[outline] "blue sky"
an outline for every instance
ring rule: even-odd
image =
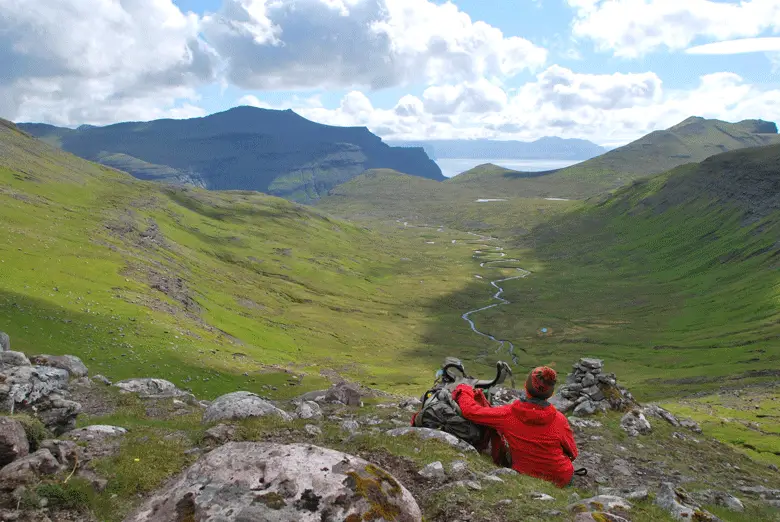
[[[731,120],[750,118],[780,120],[780,0],[131,0],[39,0],[23,7],[11,0],[0,0],[0,16],[7,24],[0,39],[0,115],[17,121],[42,121],[62,125],[201,116],[242,104],[278,109],[292,108],[308,118],[335,125],[361,125],[388,139],[453,138],[533,139],[547,135],[585,138],[607,145],[620,144],[693,115]]]

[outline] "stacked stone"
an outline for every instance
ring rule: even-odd
[[[624,388],[618,385],[615,373],[603,373],[603,360],[591,358],[581,358],[578,363],[573,365],[573,372],[569,374],[564,384],[550,401],[561,411],[566,412],[573,410],[575,415],[589,415],[600,411],[605,412],[609,409],[624,411],[636,405],[632,395]]]

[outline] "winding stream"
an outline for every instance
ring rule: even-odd
[[[518,359],[515,353],[515,345],[509,340],[497,338],[493,335],[479,330],[471,316],[480,312],[499,306],[510,304],[510,300],[501,297],[505,289],[498,284],[508,281],[527,277],[531,272],[521,268],[514,268],[521,274],[519,275],[490,281],[490,285],[498,290],[491,298],[499,302],[466,312],[460,317],[468,323],[472,331],[477,334],[498,343],[497,353],[507,346],[509,354],[512,358],[513,364],[517,365]],[[478,246],[474,251],[474,257],[484,256],[488,254],[484,250],[493,250],[493,254],[498,254],[501,259],[487,260],[480,263],[480,268],[511,268],[509,267],[498,266],[490,267],[491,264],[501,263],[520,262],[516,259],[503,259],[506,255],[501,246],[491,246],[485,243],[496,240],[496,238],[481,235],[471,232],[467,233],[478,238],[467,242],[476,242]],[[397,221],[406,227],[423,228],[434,228],[440,231],[444,228],[427,225],[411,225],[407,222]]]

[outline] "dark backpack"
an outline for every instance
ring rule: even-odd
[[[498,373],[495,381],[481,381],[467,375],[460,360],[452,358],[447,358],[439,371],[434,386],[421,397],[422,405],[419,412],[413,417],[413,426],[429,428],[444,431],[453,435],[479,449],[486,447],[490,436],[489,429],[474,423],[464,418],[459,406],[452,396],[453,391],[460,384],[467,384],[484,389],[489,400],[489,388],[501,383],[512,372],[505,363],[498,363]]]

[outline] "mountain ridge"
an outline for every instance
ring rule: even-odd
[[[256,190],[298,201],[307,202],[318,199],[327,189],[351,178],[370,168],[387,167],[439,181],[444,179],[438,166],[420,149],[391,148],[365,127],[337,127],[309,121],[291,110],[279,111],[242,106],[207,116],[182,120],[165,119],[146,122],[124,122],[102,127],[61,128],[45,124],[19,123],[18,127],[41,139],[88,160],[100,161],[113,155],[122,154],[131,174],[146,175],[146,163],[169,168],[201,181],[204,187],[217,190]]]

